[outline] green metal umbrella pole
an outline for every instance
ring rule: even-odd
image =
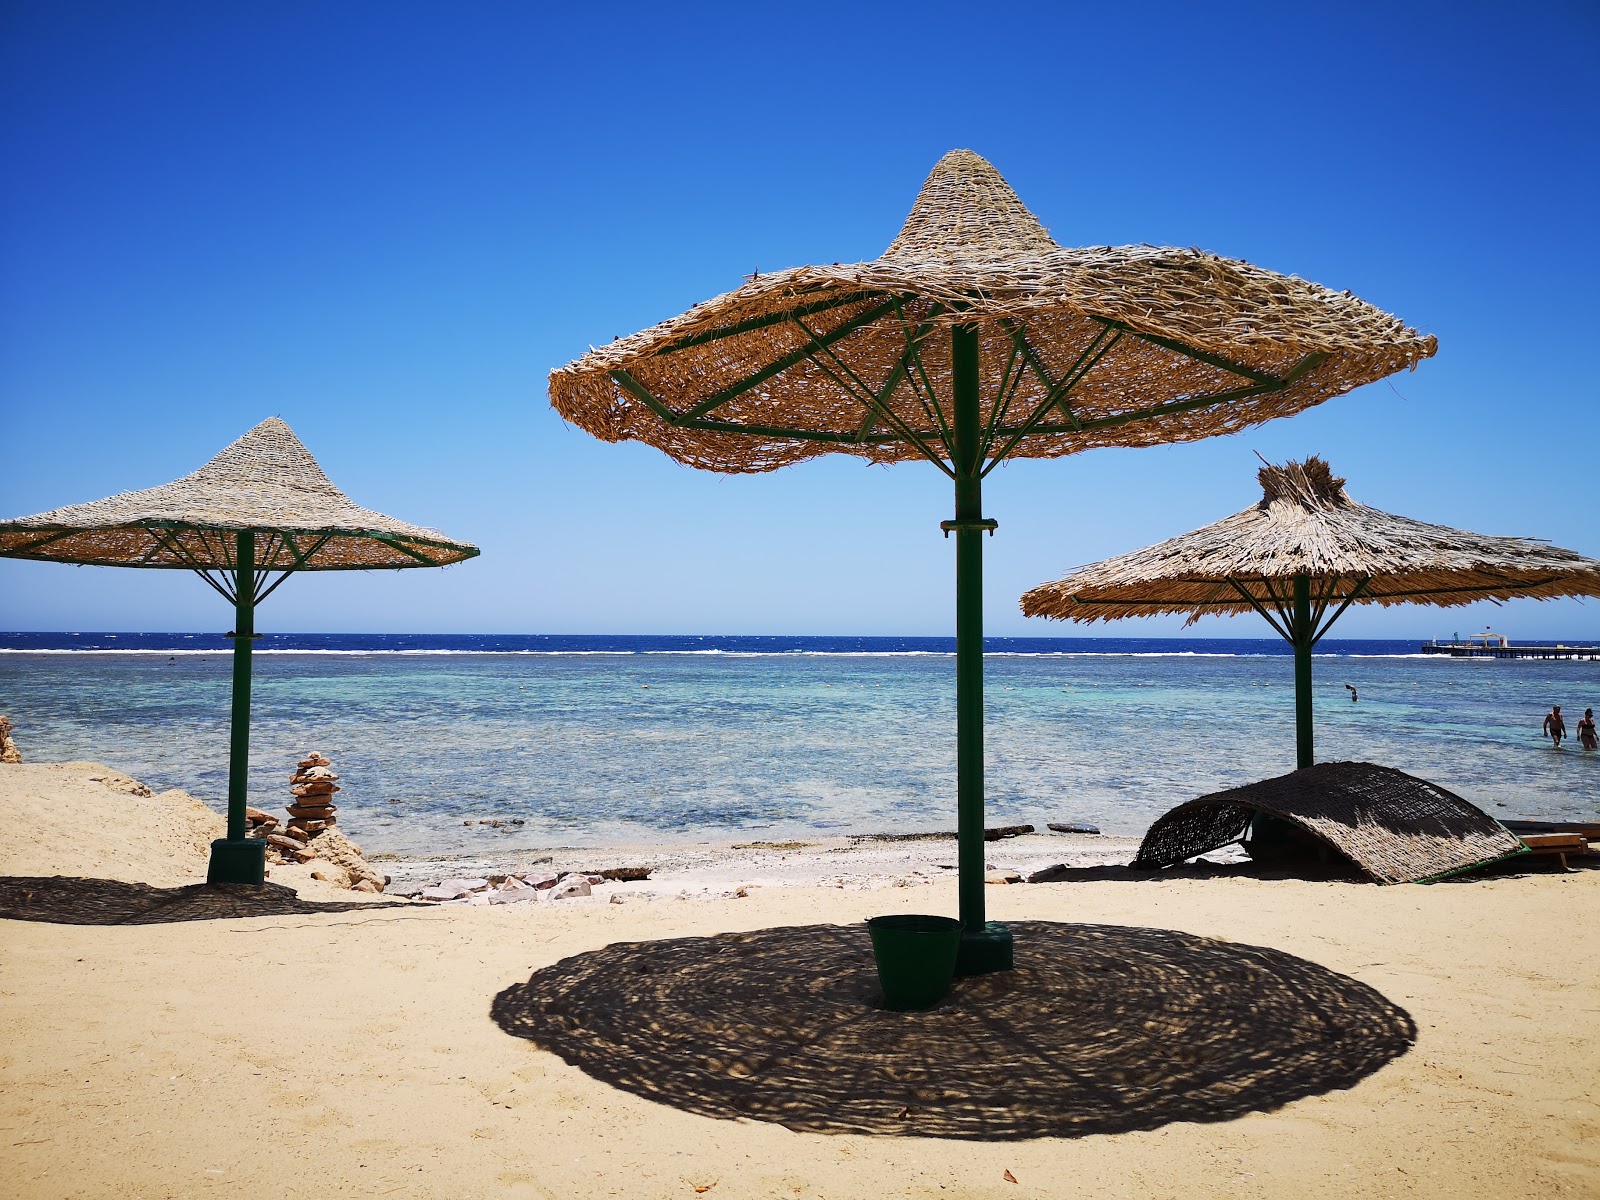
[[[956,593],[957,775],[959,915],[963,928],[963,947],[957,970],[968,974],[1009,967],[1012,958],[1010,932],[985,920],[985,838],[983,643],[983,535],[994,531],[997,523],[982,516],[981,492],[983,449],[980,404],[980,346],[977,331],[968,326],[955,326],[951,332],[952,392],[954,415],[955,520],[941,525],[956,536]]]
[[[448,565],[478,555],[477,547],[355,505],[332,483],[285,423],[275,417],[259,424],[194,473],[172,483],[0,523],[0,556],[81,564],[193,571],[234,606],[234,619],[226,837],[213,841],[206,881],[215,884],[261,884],[265,878],[265,842],[247,836],[253,644],[256,607],[291,575],[302,571],[390,569]]]
[[[1295,660],[1296,720],[1297,768],[1302,769],[1314,764],[1313,736],[1312,651],[1314,645],[1310,605],[1310,579],[1302,573],[1294,577],[1293,586],[1294,623],[1291,630]]]
[[[941,527],[956,538],[956,786],[961,944],[956,973],[969,974],[1011,966],[1011,936],[984,916],[983,537],[997,526],[982,514],[982,481],[1000,462],[1019,457],[1058,457],[1097,447],[1195,440],[1293,412],[1428,357],[1436,343],[1356,298],[1200,251],[1145,247],[1060,247],[989,162],[961,149],[939,160],[892,245],[872,262],[805,266],[763,275],[661,324],[598,348],[550,374],[550,401],[564,417],[606,442],[644,441],[691,467],[725,473],[765,472],[827,453],[848,453],[875,463],[923,461],[946,473],[954,483],[955,515]]]
[[[265,842],[247,837],[247,823],[252,664],[255,598],[255,531],[244,530],[235,534],[235,567],[231,575],[235,606],[235,629],[227,636],[233,640],[227,823],[226,838],[213,841],[207,883],[262,883],[265,875]]]

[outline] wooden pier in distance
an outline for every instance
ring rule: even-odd
[[[1422,653],[1446,655],[1453,657],[1517,659],[1577,659],[1600,660],[1600,646],[1536,645],[1519,645],[1458,642],[1425,642],[1420,647]]]

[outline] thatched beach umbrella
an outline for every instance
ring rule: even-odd
[[[477,547],[354,505],[332,482],[284,422],[274,417],[259,424],[195,472],[172,483],[0,523],[0,556],[78,564],[192,570],[235,606],[232,712],[227,837],[213,843],[207,881],[215,883],[261,883],[264,876],[264,842],[246,837],[251,660],[255,606],[294,572],[442,566],[478,555]]]
[[[1185,612],[1191,624],[1203,615],[1257,612],[1294,647],[1298,768],[1313,764],[1311,652],[1335,621],[1352,603],[1462,605],[1481,600],[1600,595],[1600,561],[1528,538],[1481,535],[1392,515],[1352,501],[1325,461],[1313,456],[1304,462],[1265,466],[1257,473],[1264,493],[1259,504],[1225,519],[1157,545],[1076,569],[1061,580],[1030,589],[1020,600],[1025,615],[1087,622]]]
[[[1435,342],[1352,296],[1200,251],[1143,246],[1066,249],[1058,245],[989,163],[970,151],[952,151],[934,167],[897,239],[872,263],[801,267],[760,276],[669,321],[594,350],[550,375],[550,397],[561,414],[604,441],[641,440],[692,466],[728,473],[765,471],[833,451],[880,462],[925,459],[953,480],[956,512],[941,528],[957,535],[957,737],[960,886],[964,973],[1009,963],[1010,937],[984,921],[983,866],[981,535],[997,526],[981,512],[981,481],[1000,461],[1016,456],[1055,457],[1100,446],[1156,444],[1204,438],[1298,411],[1431,356]]]

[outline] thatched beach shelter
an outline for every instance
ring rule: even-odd
[[[1326,462],[1313,456],[1302,463],[1263,466],[1258,473],[1264,496],[1251,508],[1160,544],[1076,569],[1060,580],[1030,589],[1020,600],[1025,615],[1083,622],[1183,613],[1190,624],[1207,614],[1259,613],[1294,648],[1295,662],[1298,767],[1313,765],[1311,650],[1350,604],[1458,606],[1481,600],[1600,596],[1600,561],[1529,538],[1481,535],[1390,514],[1353,501]]]
[[[1331,851],[1380,884],[1426,882],[1528,852],[1519,838],[1474,804],[1438,785],[1392,768],[1364,762],[1331,762],[1193,799],[1166,812],[1149,829],[1132,864],[1136,868],[1164,868],[1243,840],[1253,827],[1259,834],[1263,816],[1301,842]]]
[[[191,475],[157,487],[0,522],[0,556],[79,564],[193,571],[235,606],[232,712],[227,838],[213,843],[208,882],[257,884],[263,881],[265,843],[246,837],[251,660],[255,606],[292,574],[304,571],[391,569],[446,565],[478,555],[477,547],[358,506],[338,490],[283,420],[272,418],[260,423]]]
[[[645,331],[614,341],[551,373],[550,396],[560,414],[605,441],[641,440],[692,466],[726,473],[761,472],[835,451],[877,462],[925,460],[952,479],[955,515],[941,527],[956,536],[957,749],[962,973],[1009,965],[1010,935],[984,919],[983,849],[981,537],[997,527],[981,510],[981,480],[1001,461],[1018,456],[1057,457],[1100,446],[1141,446],[1203,438],[1292,413],[1429,357],[1436,343],[1353,296],[1197,250],[1145,247],[1060,247],[991,165],[969,150],[945,154],[928,178],[897,238],[873,262],[800,267],[762,276]]]

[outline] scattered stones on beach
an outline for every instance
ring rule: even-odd
[[[11,735],[13,727],[8,717],[0,713],[0,764],[21,764],[23,760],[20,751]]]
[[[992,841],[1004,839],[1035,833],[1035,826],[1031,824],[985,828],[984,833],[985,841]]]
[[[571,872],[518,875],[493,875],[483,878],[450,878],[414,892],[412,898],[437,904],[480,905],[498,905],[556,901],[591,896],[595,887],[610,881],[604,873]],[[631,879],[648,877],[650,868],[613,868],[614,872],[625,873]]]

